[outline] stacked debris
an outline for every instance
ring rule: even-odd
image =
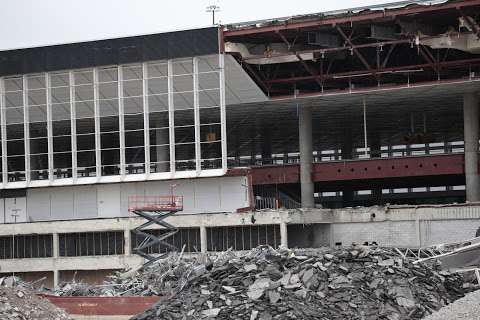
[[[49,301],[34,294],[25,288],[15,287],[16,288],[0,286],[0,319],[5,320],[63,320],[70,319],[64,311],[55,307]]]
[[[204,318],[265,320],[272,319],[419,319],[464,296],[463,282],[461,276],[441,271],[436,263],[414,265],[388,249],[362,247],[333,251],[318,251],[302,256],[288,250],[275,250],[269,247],[261,247],[239,257],[230,252],[207,264],[179,263],[179,269],[159,265],[155,268],[168,268],[170,272],[153,272],[155,266],[145,271],[154,281],[143,288],[148,293],[169,294],[151,309],[133,318],[138,320],[159,319],[200,319]]]

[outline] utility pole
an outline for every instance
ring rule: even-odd
[[[219,12],[220,11],[220,7],[216,5],[211,5],[206,8],[206,12],[211,12],[212,14],[212,25],[216,25],[215,18],[215,12]]]

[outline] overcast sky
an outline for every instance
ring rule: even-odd
[[[211,25],[211,15],[205,12],[208,5],[216,4],[222,8],[218,16],[222,23],[230,23],[318,12],[392,2],[392,0],[342,0],[333,1],[321,0],[160,0],[0,0],[0,50],[66,43],[161,32],[207,26]]]

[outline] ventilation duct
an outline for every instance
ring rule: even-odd
[[[240,54],[244,62],[251,64],[263,65],[266,64],[273,64],[297,62],[301,60],[298,57],[293,51],[289,51],[286,45],[277,43],[271,45],[263,48],[263,52],[258,52],[258,45],[251,45],[239,43],[227,42],[225,44],[225,53],[235,53]],[[303,53],[299,55],[302,60],[314,60],[314,53]]]
[[[480,39],[476,35],[472,34],[462,34],[448,35],[449,34],[436,38],[421,40],[423,39],[417,39],[417,43],[427,46],[433,49],[456,49],[461,51],[468,52],[474,54],[480,54]]]

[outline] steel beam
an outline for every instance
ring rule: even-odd
[[[293,22],[260,27],[254,27],[240,28],[236,30],[228,30],[224,31],[224,37],[242,36],[275,32],[283,30],[295,30],[309,28],[316,28],[322,26],[330,26],[338,24],[350,24],[358,22],[362,22],[395,18],[406,15],[426,13],[450,10],[456,10],[459,8],[464,8],[480,6],[480,0],[463,0],[465,1],[451,2],[447,2],[443,4],[435,5],[409,6],[402,8],[386,10],[371,11],[367,11],[364,13],[353,15],[346,15],[343,17],[334,16],[314,21]]]
[[[376,179],[418,177],[439,176],[464,175],[464,154],[449,154],[445,155],[410,157],[379,159],[357,160],[314,163],[312,171],[312,180],[315,182],[327,182]],[[293,165],[281,165],[275,166],[253,167],[251,171],[254,185],[287,184],[296,184],[300,182],[300,172],[298,163]]]
[[[373,75],[372,71],[366,70],[357,71],[338,73],[331,74],[327,74],[322,77],[325,79],[332,79],[339,80],[343,78],[347,79],[349,78],[354,78],[369,77]],[[393,73],[415,69],[431,67],[431,63],[424,63],[426,64],[421,64],[404,66],[385,68],[375,70],[376,74],[387,73]],[[305,81],[309,80],[313,81],[321,78],[318,76],[299,76],[301,77],[296,77],[277,79],[269,80],[267,83],[271,85],[277,83],[289,83],[301,81]],[[451,67],[464,65],[467,66],[471,64],[480,64],[480,59],[468,59],[453,61],[446,61],[438,63],[441,67]]]

